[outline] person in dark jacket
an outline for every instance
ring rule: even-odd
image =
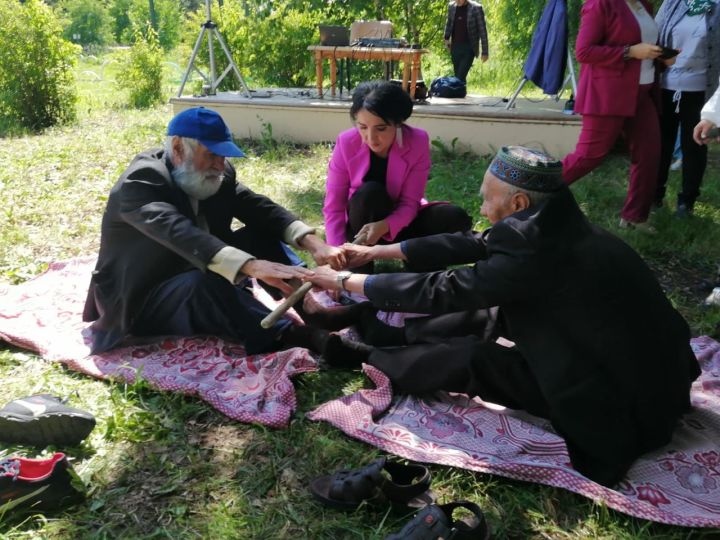
[[[454,75],[464,82],[475,58],[481,57],[482,62],[486,62],[489,57],[488,41],[485,17],[483,9],[480,3],[469,0],[454,0],[449,3],[446,23],[444,33],[444,38],[446,46],[450,51],[454,69]]]
[[[668,443],[678,418],[690,408],[690,383],[699,375],[699,366],[690,347],[690,333],[687,323],[666,298],[655,276],[637,253],[620,239],[589,222],[562,181],[561,164],[545,154],[518,146],[500,149],[482,181],[482,213],[493,225],[482,233],[458,233],[431,236],[395,244],[372,246],[343,246],[350,266],[370,260],[395,258],[413,262],[432,261],[447,265],[474,264],[450,270],[418,274],[402,273],[367,276],[318,267],[308,279],[321,288],[363,293],[377,309],[425,314],[430,316],[408,319],[396,347],[373,349],[366,361],[383,371],[399,393],[420,394],[441,390],[464,393],[548,419],[564,439],[574,468],[594,481],[610,486],[620,481],[637,456]]]
[[[176,115],[168,125],[166,147],[139,153],[111,190],[102,222],[99,258],[91,280],[83,316],[85,321],[93,321],[90,338],[93,354],[119,346],[127,336],[215,334],[243,341],[248,353],[253,354],[298,345],[322,353],[348,353],[338,338],[323,330],[293,324],[289,318],[282,319],[269,329],[261,329],[260,322],[270,311],[249,292],[248,277],[255,277],[278,297],[294,290],[287,281],[312,275],[286,244],[309,251],[319,265],[332,260],[342,264],[343,254],[317,237],[314,230],[278,204],[237,182],[235,169],[225,158],[243,156],[219,114],[207,108],[191,108]],[[233,228],[233,218],[245,226]]]

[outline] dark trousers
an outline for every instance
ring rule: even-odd
[[[393,241],[398,242],[412,238],[416,238],[435,234],[467,231],[472,228],[472,220],[465,210],[455,205],[444,203],[434,203],[420,209],[414,220],[403,229],[399,233]],[[382,220],[392,213],[395,208],[395,203],[390,199],[384,184],[370,181],[365,183],[353,194],[348,204],[348,222],[346,230],[347,241],[352,242],[358,232],[365,224]],[[433,269],[425,269],[413,268],[413,271],[428,271]]]
[[[243,341],[249,355],[278,349],[278,337],[291,322],[287,319],[282,319],[269,329],[263,329],[259,322],[270,313],[267,307],[254,298],[246,280],[239,285],[233,285],[220,275],[195,269],[181,273],[165,281],[152,290],[141,312],[135,320],[132,334],[145,336],[164,335],[187,336],[202,334],[217,335]],[[286,264],[296,264],[301,260],[277,239],[268,238],[250,227],[245,227],[233,233],[231,245],[253,254],[258,258]],[[277,291],[269,290],[272,295]]]
[[[631,160],[629,185],[627,195],[620,216],[626,220],[632,222],[643,222],[647,220],[656,190],[660,151],[660,144],[658,110],[652,97],[652,85],[640,85],[635,116],[631,117],[591,115],[583,115],[581,132],[575,150],[563,159],[563,179],[566,184],[571,184],[599,166],[612,148],[619,136],[623,134],[629,148]]]
[[[548,417],[548,406],[526,361],[516,348],[498,345],[495,340],[502,328],[496,319],[497,309],[443,315],[438,318],[432,317],[408,320],[405,335],[408,346],[378,348],[373,350],[368,362],[382,371],[389,377],[395,391],[404,394],[422,395],[440,390],[463,393],[515,409],[522,409],[538,416]]]
[[[455,77],[463,81],[467,81],[467,76],[475,58],[474,52],[470,43],[452,43],[450,51]]]
[[[700,120],[700,114],[705,102],[705,92],[682,92],[679,103],[673,101],[674,91],[662,89],[662,93],[660,125],[661,129],[661,151],[660,166],[656,191],[656,201],[661,202],[665,195],[671,161],[678,130],[680,127],[681,147],[683,156],[682,173],[682,188],[678,195],[677,204],[684,204],[691,210],[700,193],[700,188],[703,178],[707,162],[707,146],[696,144],[692,137],[694,128]]]

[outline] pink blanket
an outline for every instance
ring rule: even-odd
[[[168,338],[121,348],[99,355],[90,355],[87,343],[87,324],[82,322],[81,315],[90,276],[95,264],[95,258],[82,258],[51,264],[48,271],[34,279],[17,286],[0,287],[0,339],[41,354],[44,358],[63,363],[72,369],[98,378],[117,379],[132,382],[139,376],[156,388],[198,396],[229,417],[244,422],[260,423],[272,427],[286,427],[290,416],[296,407],[296,398],[290,377],[300,373],[317,370],[317,363],[307,350],[296,348],[264,355],[247,356],[241,345],[215,337]]]
[[[564,488],[630,515],[663,523],[696,527],[720,527],[720,344],[707,337],[693,339],[692,345],[704,371],[693,387],[692,398],[695,410],[684,418],[671,444],[638,460],[616,490],[606,488],[583,477],[571,468],[564,442],[552,429],[548,422],[517,411],[508,410],[464,396],[441,393],[431,399],[393,396],[387,376],[369,365],[363,369],[377,386],[324,404],[308,415],[311,419],[327,421],[353,437],[391,453],[416,461],[441,464]]]

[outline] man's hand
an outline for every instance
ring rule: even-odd
[[[254,259],[245,263],[240,269],[241,272],[251,277],[261,280],[288,295],[292,293],[295,289],[284,280],[296,279],[306,280],[314,275],[314,272],[302,267],[285,265],[269,261]]]
[[[482,55],[481,56],[481,61],[484,63],[488,61],[489,57],[488,55],[484,54]]]
[[[444,40],[446,48],[449,50],[451,47],[451,43],[450,39],[446,39]]]
[[[347,243],[342,246],[346,259],[348,268],[353,268],[358,267],[375,260],[374,254],[376,250],[376,246],[369,246]]]
[[[324,244],[324,245],[311,252],[313,258],[318,266],[329,264],[333,269],[338,270],[345,268],[347,265],[347,259],[344,250],[338,247],[327,245],[329,244]]]
[[[709,120],[701,120],[695,127],[693,131],[693,138],[696,143],[700,145],[707,144],[708,141],[707,134],[711,128],[716,127],[714,123]],[[716,138],[716,142],[720,142],[720,137]]]
[[[379,221],[365,224],[356,235],[356,238],[365,237],[363,244],[369,246],[375,245],[389,230],[389,226],[386,220],[381,220]]]
[[[662,47],[653,44],[645,43],[639,43],[629,47],[628,54],[630,58],[641,60],[653,60],[659,57],[662,52]]]
[[[337,282],[337,272],[328,266],[321,266],[314,269],[312,275],[304,278],[304,281],[308,281],[318,288],[329,291],[338,291],[342,290],[340,286]]]
[[[312,256],[318,266],[329,264],[336,269],[344,268],[346,263],[344,253],[340,248],[328,245],[324,240],[314,234],[307,234],[298,243],[302,248],[307,250]]]

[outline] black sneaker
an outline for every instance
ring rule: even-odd
[[[26,510],[53,510],[79,502],[84,499],[84,488],[81,481],[70,465],[64,453],[55,453],[53,457],[48,459],[32,459],[13,457],[0,460],[0,522],[3,517],[19,509]]]
[[[47,394],[40,394],[12,401],[0,410],[0,440],[7,443],[24,444],[39,446],[53,445],[74,446],[78,444],[89,435],[96,423],[94,416],[88,412],[68,406],[58,397]]]

